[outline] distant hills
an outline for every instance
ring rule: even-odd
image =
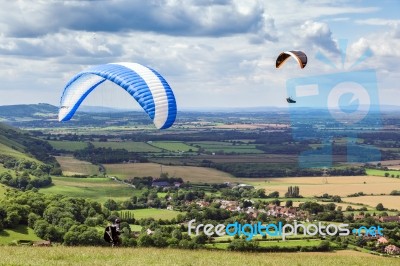
[[[6,105],[0,106],[0,121],[9,120],[15,120],[16,118],[35,119],[52,118],[57,119],[59,107],[50,104],[44,103],[40,103],[38,104],[26,104],[10,105]],[[80,106],[78,113],[113,113],[134,111],[135,110],[120,109],[108,107],[94,106]]]
[[[45,116],[52,115],[57,115],[58,111],[58,107],[48,104],[44,103],[41,103],[37,104],[28,104],[10,105],[6,105],[0,106],[0,117],[31,117],[40,116],[47,115]]]
[[[53,121],[57,121],[58,107],[47,103],[40,103],[38,104],[29,104],[7,105],[0,106],[0,122],[29,121],[42,120]],[[269,106],[261,107],[225,107],[217,108],[219,107],[211,108],[180,108],[177,112],[203,112],[207,113],[212,112],[220,113],[235,112],[235,113],[242,112],[244,113],[249,112],[272,112],[287,113],[295,111],[296,112],[321,110],[327,112],[326,108],[305,107],[298,105],[292,105],[288,107],[273,107]],[[142,113],[142,111],[138,109],[121,109],[109,107],[95,106],[81,106],[78,110],[76,117],[83,116],[89,113],[99,113],[97,114],[106,113],[113,114],[131,112],[135,112]],[[400,112],[400,106],[388,105],[383,105],[379,106],[371,106],[369,109],[373,111],[388,112]],[[363,110],[367,110],[367,106],[360,106],[359,108]],[[351,111],[353,108],[348,107]]]
[[[302,110],[309,111],[318,110],[322,110],[326,111],[327,109],[326,107],[314,106],[309,107],[295,104],[284,107],[265,106],[251,107],[230,107],[196,108],[181,108],[181,111],[206,112],[287,112],[290,110]],[[369,106],[361,105],[361,106],[354,104],[355,105],[350,105],[343,107],[344,111],[349,110],[355,110],[359,109],[364,110],[381,111],[385,112],[390,111],[400,111],[400,106],[390,105],[375,105]]]

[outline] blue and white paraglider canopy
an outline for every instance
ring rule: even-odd
[[[118,85],[125,90],[134,98],[153,121],[154,125],[159,129],[165,129],[171,127],[176,118],[177,110],[175,97],[172,90],[167,82],[159,73],[152,69],[140,64],[123,62],[125,63],[114,63],[98,65],[76,74],[67,84],[64,89],[61,99],[59,113],[58,117],[59,121],[67,121],[71,119],[82,102],[90,92],[106,80],[108,80]]]

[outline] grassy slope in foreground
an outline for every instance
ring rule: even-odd
[[[328,253],[247,253],[218,251],[196,250],[195,251],[172,249],[138,248],[111,248],[89,247],[65,247],[61,246],[48,248],[18,247],[13,247],[5,246],[0,248],[0,253],[2,254],[1,263],[5,265],[113,265],[213,265],[312,265],[325,265],[336,266],[351,265],[398,265],[399,260],[395,258],[386,258],[358,252],[354,251],[344,251]]]

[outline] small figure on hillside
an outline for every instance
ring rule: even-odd
[[[121,233],[120,226],[120,221],[117,217],[112,225],[106,227],[105,229],[104,236],[104,240],[112,244],[112,247],[117,246],[119,246],[121,243],[120,237],[119,237]]]

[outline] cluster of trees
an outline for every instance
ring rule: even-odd
[[[307,211],[311,214],[316,214],[321,213],[325,211],[330,212],[335,210],[336,209],[336,205],[334,203],[324,204],[320,204],[315,202],[307,201],[308,202],[301,203],[299,204],[299,208],[302,210]]]
[[[152,186],[153,182],[165,182],[172,186],[177,182],[178,183],[183,184],[183,179],[179,177],[169,177],[168,173],[162,173],[159,178],[155,178],[151,176],[143,177],[135,177],[128,179],[125,180],[126,183],[134,184],[136,188],[139,189],[146,187],[148,188]]]
[[[395,190],[391,191],[390,195],[393,195],[400,196],[400,190]]]
[[[265,189],[242,188],[239,187],[237,188],[224,188],[220,189],[220,191],[222,198],[229,200],[239,200],[249,198],[263,198],[261,199],[270,198],[278,198],[279,196],[279,192],[277,191],[272,192],[267,195]]]
[[[6,197],[0,201],[0,231],[6,228],[15,228],[21,225],[26,225],[33,229],[36,235],[40,238],[70,245],[98,245],[105,244],[101,234],[93,226],[102,226],[107,222],[106,218],[112,214],[107,210],[102,208],[100,204],[98,203],[78,198],[74,198],[58,195],[44,195],[38,192],[28,191],[24,192],[10,189],[6,192]]]
[[[285,197],[288,198],[296,198],[303,197],[300,195],[299,188],[298,186],[289,186],[288,188],[288,192],[285,193]]]
[[[327,171],[329,175],[334,176],[355,176],[366,175],[366,169],[363,167],[347,167],[345,168],[331,168]]]
[[[204,199],[211,201],[211,198],[206,196],[204,191],[198,190],[177,190],[175,189],[170,191],[163,197],[158,197],[159,188],[152,188],[150,189],[144,188],[139,195],[134,195],[127,200],[121,202],[117,202],[113,199],[109,199],[104,203],[104,207],[111,211],[122,210],[128,210],[148,208],[157,208],[166,209],[168,205],[171,205],[179,208],[185,206],[185,202],[197,200]]]
[[[22,190],[29,190],[35,188],[45,187],[51,185],[52,181],[51,177],[47,175],[35,176],[31,177],[27,171],[23,171],[21,175],[18,171],[15,176],[8,172],[4,172],[0,174],[0,183],[11,187],[18,188]]]
[[[142,232],[137,238],[136,242],[137,246],[144,247],[169,247],[187,249],[194,249],[202,247],[206,242],[209,238],[205,234],[201,234],[192,238],[192,237],[187,234],[183,234],[184,227],[178,228],[175,226],[163,226],[162,228],[160,227],[155,228],[150,234],[144,230]],[[127,242],[127,241],[123,239],[123,244]]]
[[[47,164],[37,163],[33,161],[22,159],[18,160],[14,158],[10,157],[4,158],[3,156],[2,162],[4,167],[10,170],[0,173],[0,183],[7,185],[11,187],[18,188],[23,190],[43,187],[48,186],[52,183],[52,178],[51,180],[50,174],[59,174],[61,171],[60,167],[55,169],[52,165]]]
[[[88,143],[88,146],[86,148],[74,152],[74,157],[80,160],[88,161],[94,164],[105,163],[119,163],[131,161],[147,162],[147,159],[139,155],[138,153],[130,152],[125,149],[114,149],[101,147],[97,148],[91,143]]]
[[[317,198],[322,199],[322,201],[331,201],[339,203],[343,201],[342,200],[340,196],[336,195],[330,195],[327,193],[325,193],[321,196],[314,196]]]
[[[365,196],[366,194],[362,192],[356,192],[358,193],[349,194],[348,197],[354,197]]]
[[[294,142],[290,144],[282,145],[281,143],[273,145],[269,144],[261,145],[257,145],[256,148],[270,154],[299,154],[304,151],[308,150],[311,148],[307,145],[309,144],[302,143]]]

